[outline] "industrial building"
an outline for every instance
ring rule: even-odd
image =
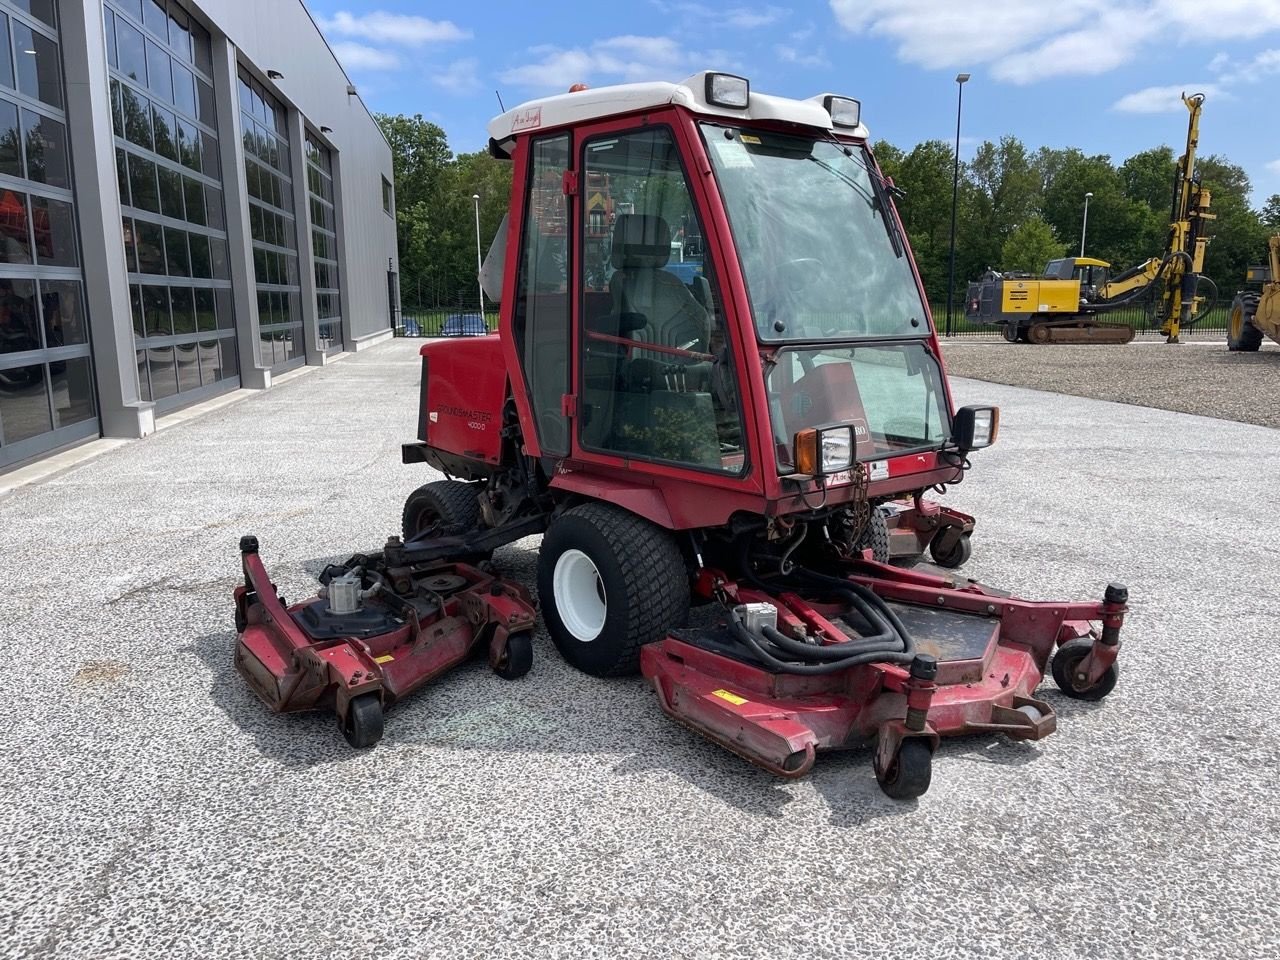
[[[162,414],[238,388],[265,388],[281,373],[391,336],[398,305],[391,148],[300,0],[205,0],[201,6],[169,0],[0,0],[0,471],[90,437],[144,437]]]

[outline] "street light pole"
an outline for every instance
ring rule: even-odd
[[[1087,226],[1087,220],[1089,201],[1093,194],[1086,191],[1085,198],[1082,225],[1082,233],[1079,257],[1083,258],[1085,254],[1085,241]]]
[[[482,322],[484,322],[485,307],[483,285],[480,276],[482,264],[479,209],[480,197],[477,193],[472,196],[475,212],[476,243],[477,257],[477,280],[479,295],[480,311]]]
[[[970,79],[970,74],[960,73],[956,78],[958,89],[956,134],[953,173],[953,195],[950,240],[948,296],[946,327],[946,336],[952,336],[952,323],[955,277],[955,256],[958,185],[958,157],[961,123],[961,116],[963,85]]]

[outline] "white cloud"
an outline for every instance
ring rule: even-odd
[[[505,71],[499,78],[504,82],[532,88],[567,89],[570,84],[603,78],[626,81],[652,80],[656,77],[675,79],[677,74],[696,69],[699,56],[683,48],[671,38],[625,35],[596,41],[588,46],[565,49],[546,45],[530,48],[529,52],[541,59]]]
[[[337,12],[331,18],[317,17],[321,29],[328,34],[415,47],[432,43],[458,41],[470,38],[472,33],[447,20],[435,21],[421,16],[397,14],[379,10],[357,15],[344,11]]]
[[[775,46],[775,53],[781,61],[807,67],[825,67],[830,65],[823,48],[819,47],[815,49],[803,49],[790,45],[780,44]]]
[[[458,94],[470,93],[480,88],[478,73],[479,60],[472,58],[465,58],[451,63],[433,74],[430,78],[433,84],[453,93]]]
[[[1226,84],[1241,83],[1256,83],[1269,76],[1280,73],[1280,49],[1269,49],[1260,52],[1247,62],[1237,62],[1225,53],[1219,53],[1210,61],[1209,69],[1216,74],[1221,82]]]
[[[762,8],[750,7],[737,7],[726,10],[709,4],[694,2],[669,2],[665,0],[651,0],[651,5],[667,18],[680,17],[687,21],[697,21],[747,30],[758,29],[778,22],[791,14],[789,9],[770,5]]]
[[[1276,174],[1280,175],[1280,158],[1266,163],[1266,169]]]
[[[1120,112],[1137,113],[1152,113],[1179,112],[1185,109],[1181,99],[1182,93],[1202,93],[1211,98],[1228,98],[1230,94],[1214,83],[1189,83],[1187,84],[1149,87],[1126,95],[1114,103],[1110,109]]]
[[[1100,74],[1139,59],[1157,42],[1183,42],[1188,35],[1203,39],[1245,39],[1280,30],[1280,0],[1215,0],[1211,13],[1202,0],[1058,0],[1050,11],[1042,5],[1021,0],[951,0],[943,6],[934,0],[828,0],[838,23],[850,33],[880,36],[896,42],[899,59],[927,67],[944,68],[988,65],[994,77],[1023,85],[1052,76]]]
[[[777,23],[788,15],[789,11],[783,8],[768,6],[762,9],[740,8],[729,10],[724,15],[724,20],[728,25],[742,29],[755,29]]]
[[[354,71],[364,70],[381,71],[397,70],[401,65],[398,57],[393,53],[356,42],[343,41],[332,44],[333,52],[344,68]]]

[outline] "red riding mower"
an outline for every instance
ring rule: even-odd
[[[241,543],[245,585],[236,591],[238,669],[274,711],[331,706],[353,745],[377,741],[384,708],[484,645],[498,674],[514,678],[529,669],[534,610],[524,590],[490,572],[494,548],[542,532],[537,585],[545,627],[565,660],[594,676],[644,673],[670,716],[780,777],[806,774],[819,750],[871,745],[878,782],[894,798],[918,797],[929,786],[932,754],[941,736],[998,733],[1016,739],[1041,739],[1056,730],[1054,709],[1035,694],[1052,656],[1053,679],[1067,696],[1097,700],[1112,690],[1127,591],[1115,584],[1096,602],[1028,602],[948,573],[967,559],[973,519],[929,501],[928,492],[962,480],[970,453],[995,441],[999,412],[989,406],[954,409],[927,304],[893,200],[896,191],[871,157],[857,100],[824,94],[802,102],[752,93],[742,77],[704,72],[678,84],[648,83],[549,97],[505,113],[490,124],[492,154],[514,162],[510,211],[481,274],[501,306],[498,334],[424,345],[418,440],[403,447],[404,462],[429,464],[450,477],[418,488],[405,504],[401,539],[324,572],[320,596],[289,608],[277,597],[250,537]]]

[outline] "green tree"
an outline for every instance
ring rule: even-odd
[[[1251,182],[1243,169],[1217,154],[1202,159],[1197,165],[1203,188],[1211,191],[1211,211],[1217,218],[1208,225],[1212,237],[1206,252],[1204,272],[1216,284],[1223,295],[1228,296],[1243,282],[1249,264],[1257,262],[1265,248],[1268,229],[1261,215],[1250,207]]]
[[[1160,146],[1132,155],[1121,165],[1121,173],[1125,195],[1132,200],[1146,202],[1153,211],[1167,219],[1171,207],[1173,186],[1177,165],[1173,150],[1167,146]]]
[[[978,148],[973,158],[966,166],[967,177],[966,234],[969,241],[966,245],[969,261],[994,262],[1001,258],[1004,243],[1018,226],[1036,213],[1041,199],[1041,180],[1023,144],[1015,137],[1005,136],[997,144],[987,141]]]
[[[1067,247],[1058,240],[1051,226],[1038,215],[1032,215],[1013,230],[1003,244],[1000,261],[1003,270],[1040,273],[1048,261],[1065,256]]]
[[[1264,205],[1261,214],[1262,221],[1269,230],[1280,232],[1280,193],[1269,196]]]

